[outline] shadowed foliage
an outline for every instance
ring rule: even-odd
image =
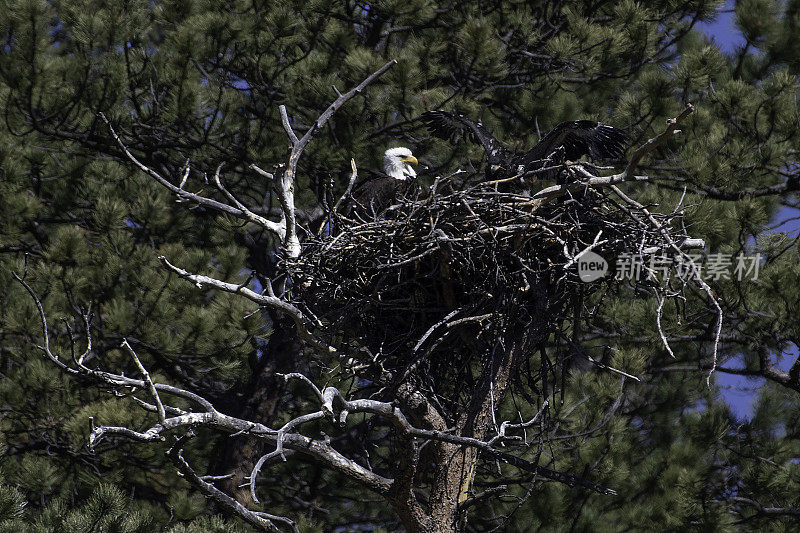
[[[250,509],[291,518],[299,531],[410,530],[434,523],[442,531],[795,530],[798,522],[798,429],[800,276],[796,224],[784,222],[799,208],[798,1],[739,0],[733,15],[744,46],[727,53],[697,30],[721,8],[718,1],[595,2],[310,1],[81,1],[1,0],[0,13],[0,531],[248,531],[264,527],[204,491],[193,471]],[[484,146],[436,138],[419,118],[426,111],[445,110],[482,123],[510,151],[525,153],[559,123],[587,119],[623,130],[632,149],[654,137],[691,102],[696,111],[634,167],[618,190],[678,233],[705,241],[703,276],[724,313],[715,373],[707,385],[716,335],[715,311],[703,286],[607,280],[583,285],[563,254],[591,244],[601,227],[608,262],[641,244],[616,238],[637,225],[624,209],[643,213],[608,186],[575,189],[531,218],[517,194],[476,184],[489,173]],[[321,235],[310,223],[348,188],[353,157],[361,175],[379,166],[386,147],[409,146],[423,165],[420,194],[387,211],[381,222],[338,220]],[[292,143],[284,123],[299,137],[315,132],[293,171],[298,234],[305,250],[295,262],[286,259],[286,242],[260,221],[281,224],[282,188]],[[163,421],[149,384],[158,385],[168,418],[179,412],[208,413],[191,395],[200,395],[232,421],[178,426],[143,443],[116,433],[87,446],[99,427],[119,427],[143,434]],[[747,376],[760,385],[749,419],[736,418],[720,395],[720,374]],[[760,254],[758,277],[714,274],[721,257]],[[276,450],[276,428],[307,414],[284,451],[263,463],[251,494],[248,477],[257,461]],[[395,63],[317,128],[314,124],[330,103],[393,59]],[[579,166],[593,176],[624,172],[624,159],[591,163]],[[468,209],[494,223],[523,225],[507,233],[485,234]],[[169,268],[159,256],[186,272],[229,283],[240,295]],[[40,300],[54,359],[46,357],[40,311],[30,293]],[[499,435],[502,423],[508,434],[484,448],[463,439],[480,432],[485,443]],[[303,314],[300,321],[268,299],[270,291]],[[132,380],[121,386],[93,373],[100,370]],[[133,163],[131,156],[166,180],[172,191]],[[410,431],[392,410],[398,406],[416,426]],[[324,249],[337,234],[352,248]],[[598,362],[585,370],[559,361],[589,360]],[[479,412],[489,398],[483,419],[469,422],[464,413]],[[317,387],[283,374],[302,373]],[[242,297],[244,287],[263,299]]]

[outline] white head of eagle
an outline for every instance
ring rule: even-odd
[[[412,154],[410,149],[403,147],[397,147],[386,150],[384,157],[384,172],[389,176],[398,180],[405,180],[411,178],[416,177],[416,171],[410,166],[418,164],[417,159]]]

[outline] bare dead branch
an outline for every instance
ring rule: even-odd
[[[680,131],[678,128],[681,122],[694,112],[694,106],[688,103],[686,107],[677,117],[668,119],[665,130],[655,137],[650,139],[644,144],[634,151],[630,158],[626,167],[622,174],[626,177],[632,176],[634,171],[643,157],[650,153]]]
[[[256,172],[263,177],[267,178],[270,181],[274,179],[274,175],[262,169],[261,168],[254,164],[250,164],[248,168],[255,171]]]
[[[78,370],[71,368],[59,359],[59,357],[51,351],[49,337],[49,331],[46,316],[40,299],[33,290],[16,272],[12,271],[11,274],[25,289],[34,301],[38,311],[43,330],[44,346],[37,346],[46,356],[62,370],[71,374],[79,374]]]
[[[183,278],[193,282],[199,287],[206,285],[227,292],[241,295],[260,305],[280,311],[291,317],[297,326],[299,336],[310,345],[318,349],[331,353],[337,353],[336,349],[325,344],[313,336],[306,326],[305,316],[297,307],[273,295],[265,295],[259,294],[245,286],[229,283],[207,276],[191,273],[170,263],[164,256],[159,256],[159,260],[170,270]]]
[[[299,142],[299,140],[292,128],[290,123],[286,109],[285,105],[280,105],[279,110],[283,127],[293,146],[297,145]]]
[[[338,209],[343,202],[350,196],[353,187],[358,175],[355,160],[351,158],[351,176],[347,187],[345,191],[335,204],[332,210],[332,214],[334,215],[337,213]]]
[[[750,498],[739,496],[733,496],[731,499],[736,502],[742,503],[753,508],[757,515],[768,516],[785,516],[800,517],[800,509],[783,507],[766,507],[757,501]]]
[[[358,85],[346,93],[337,98],[317,119],[314,124],[298,142],[293,148],[293,154],[294,159],[298,159],[305,147],[310,141],[322,128],[338,109],[348,101],[362,92],[365,88],[371,84],[397,63],[397,60],[393,59],[371,74]]]
[[[324,398],[322,393],[317,387],[309,378],[302,374],[297,372],[285,374],[276,374],[279,376],[284,378],[287,382],[292,379],[297,379],[302,381],[308,385],[315,393],[320,402],[324,402]]]
[[[226,494],[209,482],[197,475],[193,469],[183,457],[180,441],[167,452],[168,457],[173,461],[179,471],[188,482],[200,490],[204,494],[233,512],[247,522],[260,530],[276,533],[281,533],[272,521],[280,521],[291,527],[293,533],[299,533],[296,524],[290,519],[248,509],[242,504]]]
[[[686,254],[684,250],[679,246],[664,225],[657,221],[651,212],[640,203],[632,199],[617,187],[612,184],[611,189],[625,202],[634,207],[644,214],[650,222],[659,232],[668,244],[675,254],[692,267],[694,272],[698,272],[697,267],[692,258]],[[692,279],[705,293],[709,301],[714,307],[717,315],[714,340],[712,354],[712,367],[707,376],[706,381],[710,388],[710,379],[716,367],[720,339],[723,319],[723,311],[711,287],[698,275]]]
[[[130,353],[137,367],[144,377],[150,391],[156,403],[159,421],[162,425],[166,423],[165,409],[163,404],[152,380],[149,373],[142,364],[137,355],[126,339],[125,338],[120,346],[124,348]]]
[[[297,233],[294,194],[296,167],[300,157],[309,142],[339,108],[362,91],[392,66],[396,64],[396,60],[392,60],[372,74],[354,88],[344,94],[337,92],[338,96],[320,116],[302,138],[298,138],[291,126],[285,106],[279,106],[282,123],[292,145],[287,163],[283,166],[277,181],[277,192],[282,214],[280,222],[275,222],[254,213],[222,186],[219,176],[222,164],[217,168],[215,179],[217,186],[234,205],[233,206],[184,190],[190,169],[188,160],[180,184],[176,186],[153,169],[141,162],[128,148],[117,133],[109,120],[102,112],[98,114],[107,125],[112,136],[128,159],[138,168],[174,193],[180,201],[189,201],[227,213],[239,218],[256,224],[266,229],[275,235],[282,241],[288,257],[295,258],[299,256],[301,249]],[[274,176],[251,163],[250,168],[270,180],[274,180]]]
[[[249,210],[230,206],[221,202],[185,190],[180,186],[176,186],[157,172],[141,162],[132,154],[116,132],[111,123],[101,112],[101,117],[107,125],[114,139],[131,162],[143,172],[147,174],[176,195],[179,199],[192,202],[221,211],[246,221],[252,222],[266,229],[280,238],[284,238],[285,230],[280,224],[269,220],[256,214]]]
[[[319,132],[338,109],[348,101],[359,94],[369,85],[377,79],[398,61],[392,60],[371,74],[358,85],[346,93],[340,95],[316,120],[312,126],[302,137],[298,139],[291,126],[288,115],[284,105],[279,107],[283,125],[292,145],[291,152],[278,180],[278,197],[283,210],[283,225],[285,229],[284,244],[287,254],[291,258],[299,257],[301,249],[297,233],[294,203],[294,192],[296,168],[303,151],[315,135]]]
[[[191,169],[190,162],[187,158],[187,160],[185,164],[184,172],[182,178],[178,187],[179,189],[183,189],[189,177]]]

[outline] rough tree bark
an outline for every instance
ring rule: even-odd
[[[484,440],[494,428],[493,421],[496,411],[507,391],[512,371],[522,359],[546,339],[548,332],[541,327],[543,315],[546,311],[549,299],[545,287],[540,285],[532,317],[520,324],[512,324],[508,329],[506,350],[497,350],[485,364],[480,383],[471,400],[468,408],[458,419],[455,430],[456,435]],[[463,530],[466,523],[466,516],[460,513],[460,507],[469,497],[480,452],[477,448],[438,441],[433,443],[437,465],[430,501],[430,516],[436,533],[455,533]]]

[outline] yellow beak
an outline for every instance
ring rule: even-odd
[[[418,160],[413,155],[409,155],[401,160],[401,161],[409,163],[416,165],[418,164]]]

